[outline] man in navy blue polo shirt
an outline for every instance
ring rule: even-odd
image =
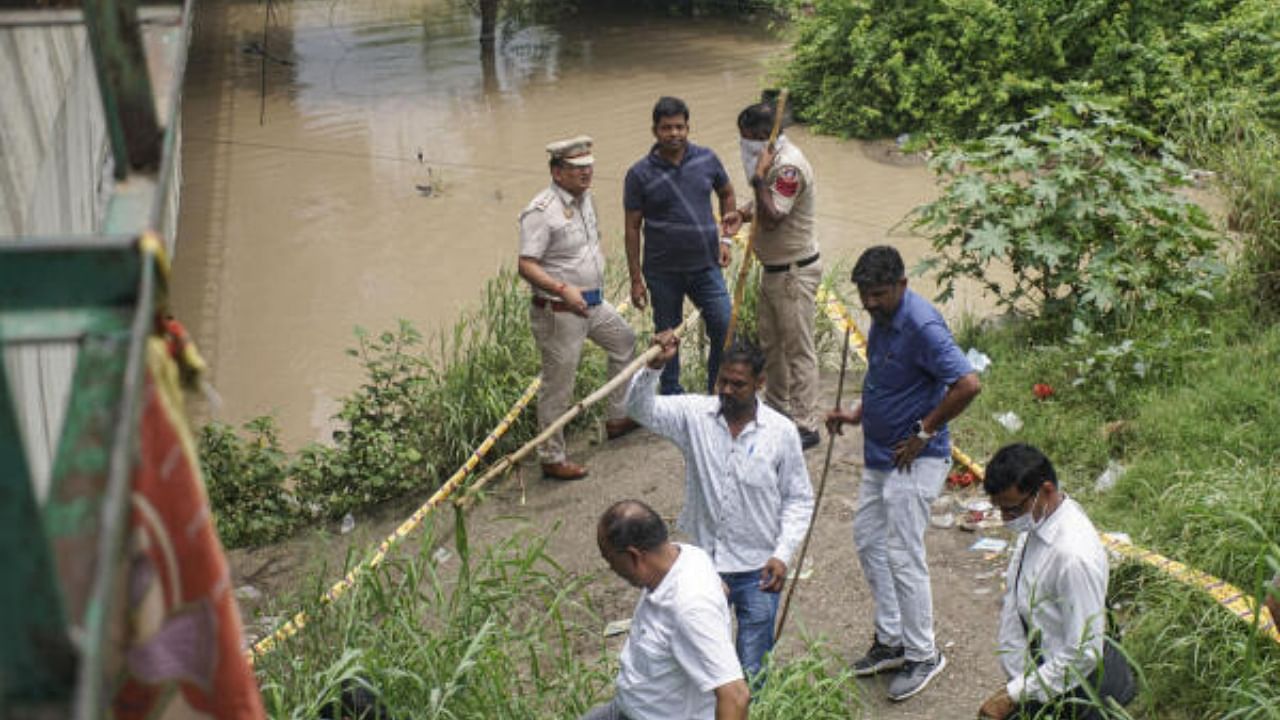
[[[843,424],[861,424],[864,432],[864,470],[854,522],[854,541],[875,605],[875,636],[868,654],[853,664],[855,675],[866,676],[887,670],[899,670],[888,685],[890,700],[904,700],[921,691],[947,664],[934,642],[931,593],[924,541],[931,503],[939,496],[950,466],[950,442],[946,423],[960,414],[981,390],[977,375],[959,349],[939,312],[924,298],[907,289],[904,264],[896,248],[875,245],[862,253],[851,274],[862,303],[873,319],[867,346],[868,367],[861,401],[850,410],[837,409],[826,416],[829,430],[838,435]]]
[[[629,168],[624,185],[625,239],[633,305],[643,310],[651,297],[656,332],[676,327],[683,317],[683,302],[686,295],[700,310],[710,341],[707,365],[707,392],[713,394],[732,306],[720,268],[728,265],[731,255],[728,241],[720,241],[721,227],[740,223],[733,191],[727,172],[713,150],[688,142],[689,109],[680,98],[661,97],[652,109],[653,133],[656,140],[649,153]],[[667,363],[659,380],[662,394],[683,394],[679,378],[679,357]],[[711,209],[711,193],[717,196],[724,226],[718,227]],[[644,239],[641,263],[641,233]]]

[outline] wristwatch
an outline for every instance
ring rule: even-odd
[[[915,437],[925,442],[929,442],[936,435],[936,431],[932,432],[926,432],[924,429],[922,420],[918,420],[913,423],[911,430]]]

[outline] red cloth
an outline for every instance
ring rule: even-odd
[[[184,420],[176,369],[163,340],[153,338],[148,349],[148,364],[140,423],[140,458],[134,473],[130,538],[125,562],[127,606],[123,668],[113,699],[114,717],[123,720],[157,717],[181,718],[255,719],[266,717],[255,678],[241,648],[242,629],[227,562],[216,533],[201,475],[195,445]]]

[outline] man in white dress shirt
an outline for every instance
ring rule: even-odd
[[[1091,521],[1080,506],[1060,490],[1052,462],[1039,450],[1026,444],[1013,444],[1000,449],[987,466],[983,487],[1009,527],[1021,533],[1012,553],[998,632],[999,657],[1008,681],[980,707],[979,717],[993,719],[1047,717],[1098,720],[1102,717],[1094,705],[1112,700],[1124,706],[1136,694],[1131,670],[1123,656],[1106,639],[1106,593],[1109,576],[1108,556]]]
[[[710,558],[696,547],[669,542],[665,522],[652,508],[635,499],[616,502],[602,516],[596,529],[599,552],[616,574],[643,591],[632,619],[629,635],[621,654],[614,699],[589,711],[581,720],[746,720],[750,695],[732,645],[731,620],[720,581]]]
[[[738,620],[737,654],[749,679],[760,675],[765,655],[773,648],[775,620],[788,565],[803,539],[815,502],[797,428],[790,419],[756,399],[764,381],[764,357],[759,350],[739,339],[723,356],[716,384],[718,396],[690,395],[657,397],[660,370],[677,351],[678,339],[667,330],[653,340],[663,350],[633,379],[626,398],[629,415],[644,427],[673,441],[680,448],[686,463],[685,503],[677,524],[710,556],[729,590],[729,600]]]

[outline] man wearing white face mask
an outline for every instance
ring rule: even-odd
[[[755,198],[739,210],[743,218],[760,224],[753,250],[763,269],[758,310],[760,343],[766,355],[765,401],[795,421],[805,450],[819,444],[818,367],[815,339],[815,299],[822,272],[816,234],[814,173],[802,151],[781,134],[771,150],[767,141],[774,123],[775,108],[766,102],[745,107],[737,118],[744,168]]]
[[[1021,533],[1006,574],[1006,590],[998,631],[1000,659],[1008,682],[979,708],[979,718],[1005,720],[1041,717],[1098,720],[1102,717],[1092,701],[1112,699],[1125,706],[1136,693],[1132,672],[1124,656],[1106,638],[1106,593],[1109,576],[1108,557],[1093,525],[1081,507],[1060,490],[1052,463],[1039,449],[1023,444],[1013,444],[1000,449],[987,465],[983,487],[1011,530]]]

